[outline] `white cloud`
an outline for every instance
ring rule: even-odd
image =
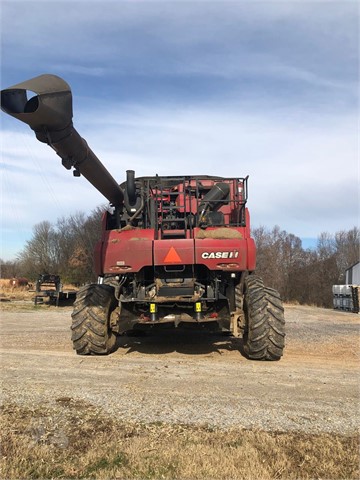
[[[197,174],[227,176],[249,176],[249,204],[254,225],[264,224],[271,227],[276,224],[301,237],[315,236],[322,231],[334,231],[356,225],[356,203],[357,145],[356,116],[316,118],[276,114],[258,115],[247,112],[193,109],[161,110],[135,108],[123,111],[119,119],[119,106],[104,105],[99,126],[95,115],[87,113],[86,122],[82,122],[82,113],[78,112],[79,121],[75,126],[117,181],[124,181],[126,169],[135,169],[137,175],[182,175]],[[59,158],[47,146],[39,144],[34,137],[29,148],[29,136],[6,132],[3,148],[3,161],[9,165],[15,158],[14,168],[7,172],[3,222],[10,228],[23,228],[28,232],[35,223],[47,219],[52,220],[77,210],[90,211],[105,200],[83,178],[77,179],[62,167]]]

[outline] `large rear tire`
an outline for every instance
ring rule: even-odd
[[[274,289],[265,287],[261,278],[256,275],[248,275],[245,280],[244,312],[245,314],[245,329],[243,338],[244,346],[244,350],[248,358],[259,360],[279,360],[283,354],[285,343],[285,327],[284,310],[279,293]]]
[[[116,337],[110,328],[110,317],[116,306],[116,300],[114,294],[114,287],[107,285],[91,284],[83,287],[78,291],[74,305],[74,309],[72,315],[72,335],[73,347],[78,355],[98,355],[111,353],[115,347]]]

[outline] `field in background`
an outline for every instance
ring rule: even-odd
[[[14,287],[10,284],[10,279],[0,279],[0,298],[7,300],[31,300],[35,293],[29,291],[30,289],[28,286]]]

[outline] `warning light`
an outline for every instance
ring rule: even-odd
[[[164,263],[181,263],[182,261],[180,257],[174,247],[171,247],[168,252],[164,260]]]
[[[201,318],[202,306],[201,302],[196,302],[195,305],[195,317],[197,321],[201,321]]]
[[[150,320],[153,321],[157,321],[157,305],[154,303],[150,303],[149,307],[150,313]]]

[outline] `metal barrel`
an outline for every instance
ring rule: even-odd
[[[1,91],[1,109],[8,114],[29,125],[35,133],[38,140],[51,146],[61,158],[64,166],[68,169],[74,168],[74,175],[78,176],[81,174],[116,207],[123,204],[124,195],[119,185],[81,137],[73,126],[72,95],[70,86],[60,77],[48,74],[44,74],[8,88]],[[35,92],[35,96],[28,98],[28,92]]]

